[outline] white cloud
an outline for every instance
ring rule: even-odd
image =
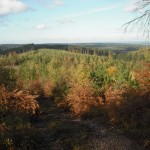
[[[35,29],[40,30],[48,29],[48,26],[46,24],[42,23],[37,25],[36,24]]]
[[[53,9],[57,7],[65,5],[64,4],[64,0],[53,0],[53,2],[49,7],[49,9]]]
[[[55,5],[57,6],[61,6],[64,5],[64,1],[62,0],[53,0]]]
[[[0,0],[0,16],[9,14],[23,11],[27,10],[28,7],[22,2],[19,0]]]

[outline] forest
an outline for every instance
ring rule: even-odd
[[[44,48],[50,49],[71,51],[83,53],[90,54],[94,54],[94,51],[104,51],[104,53],[108,51],[112,51],[115,53],[119,53],[132,51],[140,49],[140,48],[149,47],[149,44],[145,44],[143,43],[139,44],[133,43],[135,44],[121,43],[67,43],[61,44],[63,43],[57,44],[58,43],[50,44],[36,44],[32,43],[30,44],[0,44],[0,54],[7,54],[11,52],[22,53],[22,52],[26,52],[31,50],[46,49]]]
[[[104,50],[97,48],[84,47],[75,45],[66,48],[59,49],[57,44],[55,49],[41,48],[32,50],[34,45],[28,45],[25,50],[21,52],[11,50],[4,54],[1,50],[0,61],[0,145],[1,149],[15,150],[24,149],[22,150],[42,149],[46,149],[46,147],[51,146],[51,149],[57,149],[64,148],[72,150],[86,149],[90,149],[90,146],[86,144],[93,131],[90,128],[94,122],[98,122],[106,126],[111,126],[119,128],[123,132],[131,134],[139,142],[143,149],[149,148],[150,144],[150,49],[147,47],[142,47],[138,50],[115,53],[112,49]],[[61,119],[58,117],[64,115]],[[80,123],[79,123],[75,120],[80,120]],[[68,113],[71,117],[67,117]],[[16,47],[17,51],[20,48]],[[54,108],[57,110],[52,110]],[[44,136],[43,134],[48,134]]]

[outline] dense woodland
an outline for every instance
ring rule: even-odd
[[[108,54],[108,50],[109,51],[119,54],[117,53],[125,53],[131,51],[137,50],[141,48],[148,47],[150,46],[148,45],[146,46],[142,44],[130,44],[112,43],[91,43],[67,44],[35,44],[31,43],[33,44],[24,44],[26,45],[20,44],[4,44],[0,45],[0,54],[7,54],[11,52],[21,53],[26,52],[31,50],[46,49],[44,48],[50,49],[63,50],[70,51],[78,53],[89,54],[95,54],[99,55],[103,54],[106,55]]]
[[[136,51],[131,51],[127,53],[115,53],[112,49],[104,50],[100,48],[94,48],[78,46],[56,45],[44,47],[45,49],[38,49],[44,46],[31,44],[20,47],[16,46],[12,49],[1,50],[0,61],[0,147],[11,150],[16,149],[37,149],[28,146],[33,144],[28,142],[31,141],[36,142],[36,140],[32,126],[32,118],[36,117],[40,112],[40,106],[37,100],[40,97],[49,98],[57,104],[58,109],[61,108],[66,109],[71,112],[73,116],[83,119],[95,118],[102,121],[102,120],[114,125],[119,126],[123,129],[132,133],[137,137],[139,137],[145,147],[149,146],[150,142],[150,51],[147,47]],[[47,48],[54,48],[52,49],[46,49]]]

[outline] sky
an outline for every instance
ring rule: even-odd
[[[139,42],[144,40],[144,38],[136,32],[124,32],[124,28],[121,26],[135,17],[135,14],[131,11],[134,9],[133,0],[70,0],[0,0],[0,44],[9,43],[72,43],[98,42]]]

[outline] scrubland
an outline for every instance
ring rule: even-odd
[[[132,132],[137,136],[141,137],[145,146],[146,147],[150,145],[150,53],[149,49],[132,52],[131,53],[118,56],[111,55],[105,56],[101,56],[84,54],[44,49],[26,52],[21,54],[11,53],[8,55],[1,55],[0,58],[0,124],[1,144],[11,150],[12,150],[14,145],[11,133],[17,131],[21,132],[22,134],[31,128],[31,118],[34,116],[38,116],[40,112],[40,106],[37,101],[37,97],[44,97],[48,98],[56,103],[57,107],[69,110],[72,114],[75,117],[83,119],[106,119],[109,124],[118,126],[125,130]]]

